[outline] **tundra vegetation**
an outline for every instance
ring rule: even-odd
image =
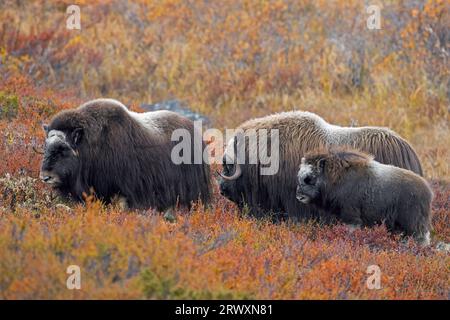
[[[215,186],[212,206],[206,209],[196,205],[189,211],[181,209],[175,211],[175,219],[166,219],[153,210],[126,211],[113,204],[106,206],[90,198],[86,206],[65,202],[38,180],[41,156],[32,150],[43,145],[44,135],[41,125],[59,111],[75,107],[93,98],[106,97],[118,99],[138,112],[140,104],[178,99],[209,118],[216,129],[233,128],[250,118],[293,109],[313,112],[338,125],[369,125],[390,127],[411,143],[420,157],[425,177],[433,188],[433,246],[438,241],[450,242],[450,201],[449,60],[450,48],[449,7],[446,1],[390,1],[381,3],[382,30],[367,30],[364,1],[276,1],[195,1],[169,0],[124,2],[119,0],[77,1],[81,8],[81,30],[66,30],[65,11],[72,1],[5,1],[0,6],[0,298],[16,299],[31,298],[198,298],[351,299],[358,298],[381,299],[449,299],[449,254],[430,247],[423,248],[410,241],[402,242],[382,226],[350,232],[342,225],[325,226],[315,223],[272,223],[268,220],[257,220],[240,213],[234,204],[220,196]],[[66,269],[70,264],[81,267],[81,290],[68,290]],[[368,290],[366,268],[377,264],[381,270],[381,290]]]

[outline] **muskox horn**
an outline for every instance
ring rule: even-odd
[[[238,179],[241,176],[242,172],[241,166],[237,163],[235,165],[235,171],[233,175],[229,177],[222,174],[223,173],[218,172],[218,173],[223,179],[231,181],[234,180]]]
[[[32,146],[33,151],[39,154],[44,154],[44,151],[40,150],[39,150],[34,146]]]
[[[238,155],[237,157],[238,151],[238,143],[242,143],[244,137],[242,132],[237,132],[235,138],[233,139],[234,143],[234,147],[233,145],[234,151],[233,158],[236,160],[234,161],[235,167],[235,171],[233,175],[229,177],[224,175],[221,173],[218,174],[224,179],[230,181],[238,179],[241,175],[242,174],[242,170],[240,165],[238,162]]]

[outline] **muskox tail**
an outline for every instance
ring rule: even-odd
[[[416,152],[408,142],[393,132],[387,129],[365,129],[361,135],[354,142],[353,146],[373,155],[375,160],[384,164],[389,164],[412,171],[417,174],[423,176],[422,167]]]

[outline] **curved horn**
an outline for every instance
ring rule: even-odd
[[[235,163],[235,171],[233,175],[228,177],[219,172],[218,173],[220,176],[221,177],[226,180],[231,181],[238,179],[241,176],[242,172],[241,166],[237,163]]]
[[[241,166],[238,162],[238,144],[242,142],[244,137],[242,133],[243,132],[237,132],[235,137],[232,140],[234,144],[233,149],[234,147],[234,153],[233,157],[234,159],[235,171],[233,175],[231,176],[226,176],[221,173],[217,173],[225,180],[232,181],[238,179],[242,174],[242,170]]]
[[[34,146],[32,146],[33,151],[39,154],[44,154],[44,151],[39,150]]]

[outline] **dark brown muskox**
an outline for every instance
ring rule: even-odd
[[[372,127],[342,127],[329,124],[319,116],[308,112],[293,111],[275,114],[260,118],[250,120],[242,124],[239,128],[246,132],[256,130],[258,136],[264,134],[264,130],[279,130],[279,171],[274,175],[260,175],[262,164],[237,164],[234,158],[233,152],[239,139],[235,136],[229,143],[224,155],[222,177],[220,181],[220,189],[222,194],[242,207],[246,205],[252,214],[259,216],[269,213],[278,213],[287,214],[293,219],[315,218],[320,216],[319,212],[298,202],[295,197],[296,183],[296,177],[300,162],[304,154],[317,148],[338,145],[347,145],[374,155],[376,161],[410,170],[422,176],[421,164],[415,152],[408,142],[392,131],[386,128]],[[249,157],[249,147],[247,142],[245,148],[246,157]],[[254,146],[251,150],[258,149]]]
[[[347,224],[354,226],[370,226],[384,222],[387,228],[392,231],[399,231],[408,236],[413,236],[419,242],[426,245],[430,243],[432,192],[425,179],[411,171],[392,166],[379,163],[370,156],[353,149],[339,147],[328,150],[317,151],[306,154],[301,163],[297,178],[298,182],[296,197],[300,202],[314,206],[336,216],[340,220]]]
[[[120,102],[110,99],[98,99],[86,103],[75,109],[64,111],[56,115],[45,129],[47,134],[44,157],[41,169],[41,179],[63,193],[79,200],[83,200],[83,193],[89,194],[92,188],[98,198],[108,203],[115,197],[125,200],[128,208],[155,208],[161,211],[176,205],[189,206],[192,201],[201,200],[206,203],[210,196],[210,181],[209,166],[205,164],[175,164],[171,159],[171,150],[177,142],[170,139],[174,129],[185,129],[191,134],[192,148],[192,161],[195,152],[202,152],[204,147],[194,146],[194,136],[200,133],[195,129],[192,121],[175,113],[168,111],[161,111],[138,113],[130,111]]]

